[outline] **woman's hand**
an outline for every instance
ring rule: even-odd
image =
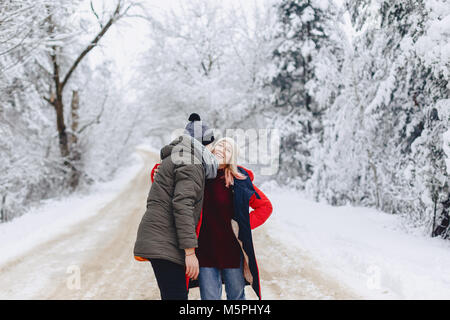
[[[185,249],[185,256],[186,274],[188,277],[194,280],[198,279],[199,269],[199,263],[197,258],[195,254],[195,248],[188,248],[190,249]]]
[[[155,178],[156,173],[158,172],[160,163],[156,163],[152,170],[150,175],[151,179],[152,184],[153,183]]]

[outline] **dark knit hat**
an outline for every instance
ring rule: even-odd
[[[209,128],[206,124],[202,122],[200,117],[197,113],[193,113],[189,116],[188,121],[189,121],[185,128],[186,133],[195,138],[199,141],[205,146],[213,142],[214,140],[213,130]]]

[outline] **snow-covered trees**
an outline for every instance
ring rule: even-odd
[[[261,122],[256,120],[259,115],[256,108],[263,91],[260,74],[268,64],[274,47],[270,35],[276,20],[276,16],[270,1],[261,2],[249,11],[236,6],[228,6],[218,1],[197,0],[187,2],[183,1],[175,2],[175,8],[158,16],[152,16],[153,27],[150,33],[151,49],[144,55],[136,87],[140,88],[140,103],[144,105],[143,111],[154,121],[149,122],[148,131],[151,135],[164,136],[187,121],[188,115],[192,112],[197,112],[207,121],[209,125],[218,129],[233,128],[252,128]]]
[[[272,89],[277,99],[273,107],[274,113],[281,113],[279,100],[284,103],[294,101],[297,94],[305,99],[298,100],[297,111],[315,104],[320,112],[303,113],[303,117],[293,111],[289,116],[290,145],[284,148],[283,158],[288,160],[288,168],[282,167],[279,180],[294,180],[317,200],[323,199],[333,204],[354,204],[375,207],[388,212],[405,214],[413,224],[431,226],[435,204],[440,213],[440,203],[449,198],[449,177],[446,165],[445,132],[449,129],[450,91],[448,69],[450,65],[448,23],[450,6],[443,1],[402,0],[388,1],[357,1],[349,0],[337,15],[328,14],[327,20],[319,20],[313,32],[293,42],[292,13],[279,17],[283,32],[279,35],[295,50],[287,49],[284,43],[274,53],[274,63],[279,66]],[[290,8],[298,8],[297,19],[301,21],[304,16],[319,17],[317,8],[307,15],[306,7],[326,6],[327,1],[293,1],[282,1],[279,7],[282,12]],[[336,41],[326,41],[327,56],[319,53],[324,46],[315,40],[323,34]],[[345,25],[337,18],[347,14],[351,23]],[[311,126],[315,122],[320,134],[313,136]],[[297,61],[308,61],[310,73],[305,73],[306,67]],[[308,59],[303,59],[312,49],[316,52]],[[280,51],[289,52],[280,58]],[[304,48],[309,41],[315,44]],[[312,88],[322,87],[321,92]],[[343,33],[350,35],[347,40]]]
[[[261,0],[252,5],[239,1],[219,1],[203,0],[170,2],[163,10],[150,6],[140,16],[150,21],[147,50],[139,62],[139,67],[127,87],[123,87],[113,61],[94,64],[87,62],[88,53],[101,42],[103,35],[136,4],[130,0],[101,1],[25,0],[0,2],[0,170],[7,173],[0,176],[1,193],[0,206],[2,217],[13,215],[28,202],[48,197],[81,184],[107,177],[141,136],[159,137],[158,145],[167,142],[169,133],[183,125],[191,112],[197,112],[213,127],[219,129],[277,128],[281,135],[279,180],[302,189],[314,199],[327,201],[335,205],[350,204],[374,207],[388,212],[403,214],[414,224],[429,227],[443,208],[442,203],[449,197],[450,151],[450,43],[450,7],[447,0]]]
[[[120,165],[119,153],[129,144],[118,146],[113,145],[104,151],[104,138],[113,141],[129,132],[129,106],[123,103],[123,89],[118,87],[118,82],[110,80],[116,77],[113,64],[105,62],[94,67],[87,59],[89,53],[99,42],[108,29],[133,8],[134,3],[127,0],[120,0],[108,2],[94,1],[69,1],[27,0],[21,1],[1,1],[0,6],[0,123],[0,207],[0,221],[5,221],[21,214],[28,205],[62,193],[93,180],[104,179]],[[111,118],[110,113],[114,113],[114,119],[121,118],[122,128],[113,130],[107,129],[116,125],[107,120]],[[100,169],[94,166],[98,161],[105,161]],[[102,138],[95,139],[89,136],[94,133]],[[104,130],[100,133],[95,132],[100,126]]]
[[[279,47],[274,51],[274,63],[278,71],[271,75],[269,80],[274,91],[272,99],[275,110],[276,122],[275,126],[280,129],[282,134],[280,159],[283,172],[282,179],[287,180],[293,177],[300,178],[300,188],[312,175],[316,164],[312,151],[317,148],[320,142],[323,129],[323,117],[329,99],[333,99],[337,88],[333,88],[332,83],[321,83],[327,78],[333,82],[333,77],[338,76],[341,63],[342,40],[335,30],[337,10],[331,1],[297,1],[285,0],[278,5],[278,14],[280,22],[280,29],[274,38],[281,39]],[[333,76],[328,78],[327,73]]]
[[[73,188],[77,187],[81,173],[77,168],[81,159],[81,153],[78,147],[78,143],[79,99],[79,93],[76,89],[72,91],[71,108],[70,112],[73,130],[68,134],[66,126],[65,113],[65,90],[68,83],[87,54],[96,46],[112,25],[125,15],[131,6],[122,0],[117,0],[115,6],[109,16],[105,21],[99,21],[100,29],[92,40],[83,46],[79,53],[74,54],[75,50],[71,47],[74,42],[76,43],[76,32],[73,26],[68,26],[66,20],[70,15],[69,6],[62,6],[63,12],[48,10],[48,15],[45,21],[43,28],[47,30],[48,36],[52,43],[49,49],[49,75],[51,75],[51,81],[49,81],[49,92],[42,97],[54,108],[56,116],[56,125],[58,133],[58,140],[60,152],[64,164],[68,169],[70,176],[69,181],[69,185]],[[72,62],[67,56],[75,56]],[[75,7],[77,3],[72,1],[70,4]],[[91,8],[95,14],[95,10],[91,1]],[[79,48],[80,44],[74,47]],[[61,6],[61,2],[57,5]]]

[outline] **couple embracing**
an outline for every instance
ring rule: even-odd
[[[139,226],[134,251],[135,260],[150,262],[163,300],[187,300],[189,288],[200,287],[201,300],[221,300],[223,283],[228,300],[245,300],[244,287],[250,284],[260,300],[261,298],[260,281],[253,243],[251,230],[263,224],[272,212],[271,202],[252,182],[254,177],[251,171],[237,164],[238,147],[232,138],[226,137],[215,141],[213,133],[201,120],[198,114],[192,113],[183,134],[161,149],[160,154],[161,162],[154,167],[151,173],[152,184],[147,200],[147,208]]]

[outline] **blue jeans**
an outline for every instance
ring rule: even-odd
[[[224,282],[227,298],[227,300],[245,300],[245,294],[244,290],[245,286],[245,281],[242,269],[242,258],[241,261],[241,268],[228,268],[222,269],[207,267],[200,267],[199,276],[199,283],[201,299],[204,300],[221,300],[222,292],[222,278]]]

